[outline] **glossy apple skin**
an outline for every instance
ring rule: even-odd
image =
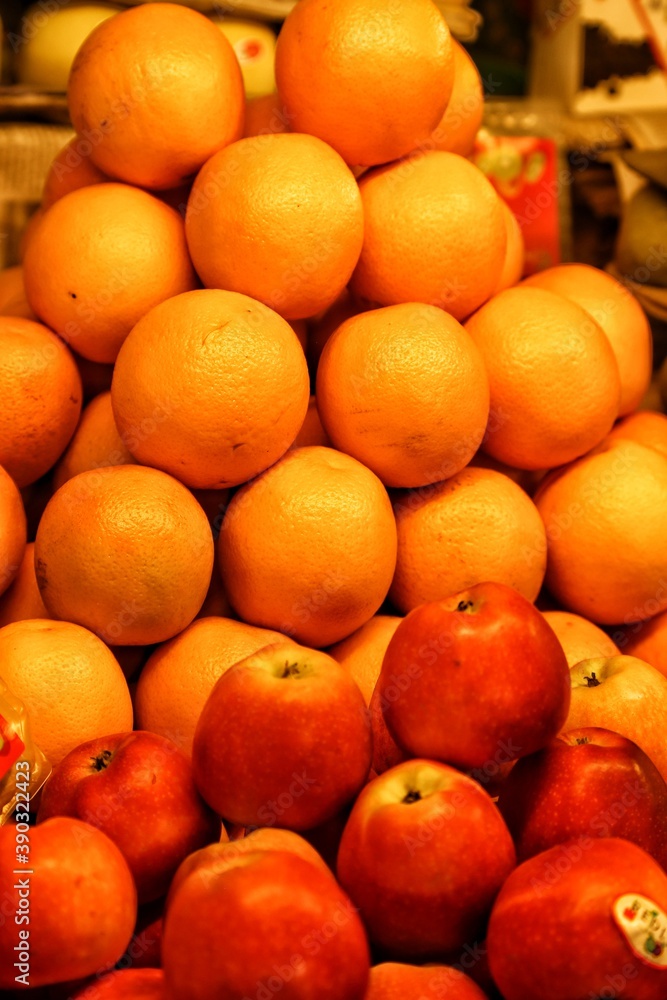
[[[608,658],[594,658],[582,661],[570,669],[572,693],[570,709],[563,731],[587,727],[605,728],[617,732],[636,743],[650,758],[667,782],[667,677],[647,663],[632,656],[621,655]],[[594,673],[597,683],[592,686],[590,679]]]
[[[636,956],[611,916],[614,900],[627,893],[640,893],[667,911],[667,875],[651,857],[634,844],[618,838],[592,839],[584,847],[576,840],[559,845],[524,862],[510,876],[497,897],[490,917],[487,944],[491,973],[505,1000],[587,1000],[594,997],[613,997],[622,1000],[665,1000],[665,972],[650,967]]]
[[[382,696],[377,683],[370,700],[369,709],[371,720],[373,747],[372,769],[378,775],[401,763],[409,758],[408,754],[399,747],[387,728],[382,706]]]
[[[197,793],[190,763],[176,745],[164,737],[150,732],[136,731],[96,739],[77,746],[65,757],[44,788],[38,816],[39,823],[57,814],[77,817],[103,830],[117,845],[125,856],[136,883],[140,903],[153,900],[165,894],[175,871],[186,855],[220,838],[221,823]]]
[[[480,941],[487,916],[497,892],[515,865],[515,850],[508,830],[492,799],[476,782],[447,765],[414,759],[393,768],[369,783],[356,801],[342,837],[337,866],[338,880],[359,908],[372,942],[391,958],[419,960],[444,956],[471,942]]]
[[[15,977],[25,970],[14,968],[16,954],[13,949],[20,944],[19,931],[29,930],[29,986],[36,987],[83,978],[118,961],[132,936],[137,910],[136,891],[130,870],[118,847],[99,830],[76,819],[57,817],[29,830],[30,866],[17,865],[17,832],[12,824],[0,827],[0,881],[3,903],[3,924],[0,930],[0,989],[16,989]],[[14,924],[14,914],[20,911],[20,895],[29,892],[29,924]],[[12,874],[19,866],[33,873],[25,876]],[[18,888],[18,880],[27,878],[29,885]]]
[[[233,865],[214,874],[201,870],[191,872],[179,886],[167,910],[163,943],[163,965],[171,1000],[239,1000],[244,997],[273,996],[278,984],[280,1000],[363,1000],[369,975],[370,957],[364,928],[354,907],[332,877],[293,853],[274,851],[236,855]]]
[[[436,965],[422,967],[397,963],[387,962],[374,966],[371,971],[368,989],[364,1000],[441,1000],[445,997],[449,1000],[487,1000],[487,995],[464,973],[450,966]]]
[[[303,837],[292,831],[276,828],[259,828],[232,842],[211,844],[191,854],[182,862],[173,878],[167,898],[166,906],[169,906],[183,881],[194,871],[200,871],[212,876],[220,874],[236,864],[236,859],[246,854],[261,851],[276,851],[293,853],[333,878],[332,873],[320,855]]]
[[[125,969],[115,970],[95,980],[91,983],[73,995],[72,1000],[168,1000],[163,971],[154,967],[145,969]]]
[[[654,857],[663,868],[667,868],[667,785],[654,764],[635,743],[615,733],[605,730],[589,728],[571,731],[558,738],[546,748],[518,761],[501,787],[498,804],[515,842],[518,859],[522,861],[553,846],[578,837],[619,837],[632,841]]]
[[[232,822],[248,826],[279,826],[302,832],[326,822],[354,798],[367,779],[371,764],[372,746],[370,719],[361,691],[346,670],[325,653],[286,642],[270,645],[234,665],[219,678],[203,709],[195,733],[192,756],[195,779],[202,796],[219,815]]]
[[[444,600],[428,603],[413,610],[399,625],[387,648],[378,684],[384,715],[389,731],[399,745],[412,756],[442,761],[464,769],[482,768],[491,761],[501,764],[541,748],[558,734],[567,717],[570,699],[569,675],[565,654],[554,632],[533,605],[514,589],[499,583],[481,583]]]

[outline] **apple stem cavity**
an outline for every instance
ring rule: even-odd
[[[422,797],[421,794],[418,790],[413,790],[408,792],[402,800],[404,804],[412,804],[421,800]]]
[[[459,612],[470,612],[474,610],[474,602],[470,600],[461,600],[457,606],[456,611]]]
[[[281,679],[294,678],[298,678],[302,677],[302,671],[300,665],[297,663],[290,663],[287,661],[282,672],[279,676]]]
[[[113,755],[110,750],[104,750],[98,755],[91,758],[92,763],[94,770],[99,771],[97,772],[104,770],[108,765]]]
[[[591,672],[590,676],[585,675],[584,678],[586,681],[589,688],[595,687],[600,685],[600,681],[596,677],[595,672]]]

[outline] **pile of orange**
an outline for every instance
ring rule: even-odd
[[[283,637],[333,652],[370,700],[386,646],[402,614],[489,578],[506,583],[542,604],[571,659],[631,649],[667,673],[667,416],[638,411],[651,380],[651,331],[639,304],[614,277],[583,265],[561,265],[524,280],[521,226],[470,157],[483,112],[482,80],[432,0],[300,0],[281,29],[276,56],[277,94],[246,104],[238,62],[224,35],[200,13],[173,4],[140,4],[103,22],[83,44],[72,70],[68,98],[76,136],[56,159],[46,180],[42,210],[26,235],[23,264],[0,275],[0,671],[38,720],[37,735],[55,761],[72,742],[133,725],[127,674],[135,673],[135,724],[173,738],[188,752],[199,713],[216,679],[239,659]]]

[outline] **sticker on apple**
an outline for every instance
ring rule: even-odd
[[[651,900],[639,894],[624,894],[615,900],[612,910],[613,918],[636,956],[653,968],[667,971],[667,914]]]

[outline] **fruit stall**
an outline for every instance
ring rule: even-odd
[[[0,999],[68,1000],[667,1000],[667,7],[656,0],[191,0],[187,2],[8,0],[0,10],[3,43],[0,65]]]

